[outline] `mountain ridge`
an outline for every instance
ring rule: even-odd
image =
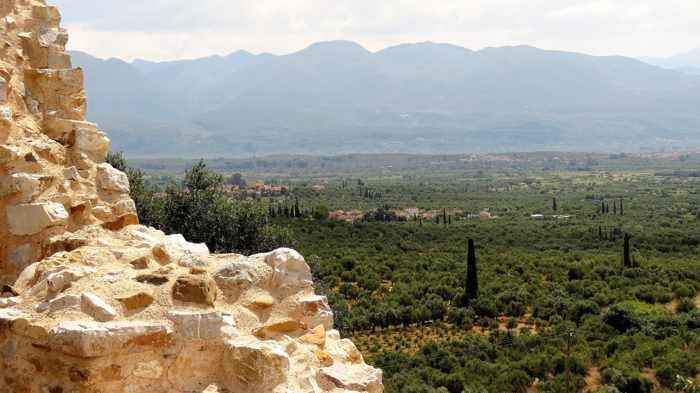
[[[313,44],[297,52],[284,55],[261,54],[239,51],[227,55],[159,63],[137,60],[131,63],[76,55],[75,62],[86,69],[88,94],[107,98],[92,103],[91,113],[114,137],[116,147],[135,157],[151,156],[159,150],[163,156],[236,156],[268,153],[331,154],[377,152],[423,153],[521,150],[615,150],[681,146],[700,142],[693,133],[700,125],[700,114],[693,108],[700,96],[700,78],[621,56],[594,56],[570,52],[544,50],[525,45],[472,50],[454,45],[428,42],[399,45],[372,52],[351,41],[332,41]],[[148,121],[144,121],[143,111],[149,112]],[[147,148],[157,142],[158,149]]]

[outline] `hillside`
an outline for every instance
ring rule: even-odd
[[[301,51],[283,56],[242,52],[193,60],[157,63],[141,61],[100,60],[81,53],[73,54],[75,64],[85,69],[91,116],[110,132],[117,148],[125,150],[130,156],[247,156],[265,153],[333,154],[359,152],[458,153],[468,151],[557,150],[630,150],[700,144],[696,131],[700,125],[696,104],[700,98],[700,78],[622,57],[598,57],[566,52],[548,51],[526,46],[494,48],[473,51],[453,45],[426,43],[401,45],[373,53],[350,41],[316,43]]]
[[[700,68],[700,48],[664,58],[653,58],[649,57],[643,58],[641,60],[650,64],[665,68],[682,70],[685,69]]]

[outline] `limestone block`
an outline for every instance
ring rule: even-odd
[[[62,266],[48,272],[47,271],[45,280],[49,293],[55,294],[61,292],[70,286],[72,282],[74,282],[94,271],[93,269],[88,269],[80,267],[75,267],[67,268]]]
[[[114,231],[118,231],[126,227],[131,225],[135,225],[139,224],[139,220],[138,216],[134,213],[128,213],[120,216],[113,220],[109,220],[102,224],[103,228],[108,229]]]
[[[315,347],[312,351],[316,357],[322,367],[329,367],[333,365],[334,364],[334,360],[332,356],[328,353],[320,349],[316,348]]]
[[[229,262],[214,272],[213,276],[217,284],[230,301],[235,301],[244,291],[248,289],[261,279],[261,275],[252,263],[246,262]]]
[[[63,171],[64,179],[72,181],[79,181],[80,179],[79,171],[78,170],[75,166],[70,166],[72,167],[65,168]]]
[[[152,234],[142,232],[147,228],[143,226],[139,226],[129,230],[129,235],[136,240],[152,248],[159,243],[158,239]]]
[[[15,282],[14,286],[20,291],[28,290],[38,279],[39,272],[40,262],[35,262],[21,270],[19,276]],[[28,244],[27,246],[31,248]]]
[[[98,187],[105,190],[123,193],[128,193],[130,189],[127,175],[111,166],[110,164],[104,163],[97,165],[97,176],[96,178]]]
[[[85,99],[83,87],[83,72],[81,68],[53,70],[48,68],[48,49],[39,47],[34,41],[25,39],[28,50],[37,52],[37,56],[32,56],[33,69],[26,71],[25,78],[27,89],[39,103],[39,109],[49,115],[74,120],[83,120],[85,109]]]
[[[216,284],[210,277],[198,275],[184,275],[177,278],[177,279],[173,286],[172,293],[173,299],[184,302],[201,304],[206,305],[213,305],[216,298]]]
[[[262,341],[250,336],[243,336],[232,340],[228,341],[225,349],[223,366],[224,370],[224,378],[228,381],[224,386],[238,393],[247,393],[270,392],[285,381],[290,369],[290,358],[277,343],[269,341]]]
[[[333,320],[333,313],[326,297],[317,295],[302,297],[299,302],[298,312],[298,316],[303,322],[309,326],[315,326],[322,324],[327,329],[332,328]]]
[[[326,350],[336,359],[341,359],[346,362],[356,364],[362,364],[364,361],[362,354],[351,340],[345,339],[338,340],[334,338],[331,342],[327,342]],[[332,331],[333,333],[337,333],[337,331]],[[327,338],[331,335],[329,334]]]
[[[306,325],[302,322],[289,318],[285,318],[270,322],[255,330],[255,336],[256,336],[262,339],[267,339],[276,337],[282,334],[290,334],[306,330]]]
[[[1,76],[0,77],[0,104],[5,104],[7,101],[9,90],[7,81]]]
[[[41,180],[40,182],[40,176],[23,173],[12,174],[12,175],[0,178],[0,198],[12,194],[17,194],[18,199],[16,200],[20,203],[27,203],[32,201],[32,199],[40,193]]]
[[[114,204],[113,210],[117,215],[121,216],[125,214],[131,213],[135,213],[136,209],[135,202],[131,199],[123,199]]]
[[[52,45],[56,43],[59,35],[59,28],[50,28],[48,29],[43,29],[39,32],[38,37],[38,45],[44,48],[48,48]]]
[[[383,392],[382,381],[382,374],[381,370],[365,365],[345,364],[336,362],[332,366],[323,368],[319,371],[319,379],[323,387],[327,389],[337,388],[360,392],[379,393]]]
[[[11,297],[7,298],[0,298],[0,308],[7,308],[16,306],[19,302],[19,298],[15,297]]]
[[[136,281],[144,284],[148,284],[156,286],[160,286],[164,284],[169,282],[169,278],[167,276],[155,274],[145,274],[137,276],[133,279]]]
[[[43,202],[41,203],[23,204],[7,207],[7,217],[10,233],[20,236],[36,234],[47,228],[65,224],[69,216],[63,205],[51,202]]]
[[[101,323],[90,321],[64,321],[49,331],[49,344],[52,349],[60,351],[69,355],[86,358],[106,356],[127,351],[133,353],[151,350],[155,347],[160,348],[172,345],[167,325],[161,322],[128,321]]]
[[[200,339],[211,339],[221,337],[224,324],[223,316],[219,312],[213,311],[202,312],[192,311],[185,311],[173,310],[168,313],[168,317],[174,324],[176,333],[182,337]]]
[[[153,303],[154,299],[153,295],[147,292],[141,291],[142,292],[131,293],[114,298],[123,305],[126,310],[131,311],[136,310],[147,307]]]
[[[137,364],[132,373],[134,376],[147,379],[159,379],[163,374],[163,367],[161,363],[157,360],[153,360],[148,362],[141,362]]]
[[[201,340],[188,340],[179,343],[175,360],[168,368],[167,375],[167,379],[172,388],[167,393],[183,392],[194,393],[202,390],[205,386],[218,379],[211,376],[218,375],[222,370],[222,362],[224,351],[224,344],[215,340],[204,342]],[[231,390],[226,391],[230,393],[239,393]]]
[[[281,248],[270,253],[265,256],[265,261],[269,266],[273,268],[274,273],[273,280],[276,286],[281,288],[298,289],[312,286],[312,278],[310,269],[301,255],[293,249]]]
[[[34,34],[30,32],[21,32],[16,35],[20,38],[23,52],[28,55],[31,66],[37,69],[45,69],[48,65],[48,48],[40,46]]]
[[[208,247],[204,243],[198,244],[187,242],[181,234],[166,236],[163,241],[153,248],[154,255],[158,258],[161,263],[176,263],[182,267],[205,266],[208,264],[207,259],[210,254]]]
[[[23,149],[17,146],[9,145],[0,145],[0,166],[11,162],[16,161],[22,158],[24,153]]]
[[[21,336],[30,338],[36,340],[46,340],[48,337],[48,332],[45,326],[38,323],[27,318],[18,318],[12,322],[11,329],[13,333]]]
[[[11,120],[12,120],[12,116],[13,114],[12,109],[8,106],[0,106],[0,119]]]
[[[48,59],[48,67],[54,69],[68,69],[72,68],[72,64],[71,60],[70,55],[54,48],[49,48]]]
[[[73,143],[76,129],[79,128],[92,128],[96,130],[97,126],[93,123],[82,121],[62,118],[55,115],[46,115],[44,122],[44,126],[42,130],[48,137],[63,144]]]
[[[82,293],[81,306],[82,311],[91,316],[96,320],[102,322],[106,322],[115,319],[118,315],[116,311],[108,303],[98,296],[89,292]]]
[[[326,331],[324,325],[319,325],[313,329],[308,333],[301,337],[300,336],[300,341],[310,344],[316,345],[322,348],[325,346],[326,340]]]
[[[96,125],[85,122],[75,122],[74,127],[75,141],[74,148],[78,151],[85,154],[94,161],[99,162],[103,161],[109,152],[111,141],[106,135],[106,134],[96,129]],[[122,192],[128,192],[128,182],[127,185],[127,190]]]
[[[57,8],[53,6],[41,5],[33,5],[32,8],[32,17],[37,20],[42,21],[51,26],[57,26],[60,22],[60,14]]]
[[[4,23],[5,23],[8,28],[12,28],[16,27],[16,21],[13,17],[8,15],[3,18]]]
[[[77,295],[73,295],[67,294],[69,295],[62,295],[57,297],[53,299],[49,302],[49,312],[53,313],[61,310],[78,306],[81,302],[81,297]]]
[[[273,306],[275,303],[275,299],[268,294],[262,293],[255,295],[246,302],[246,306],[253,309],[266,309]]]
[[[22,271],[30,264],[35,261],[35,254],[36,256],[35,248],[30,244],[23,244],[16,247],[9,252],[8,260],[10,265],[14,267],[15,271]]]
[[[3,328],[10,328],[11,324],[15,321],[23,317],[25,315],[21,311],[11,308],[4,309],[0,309],[0,333]]]

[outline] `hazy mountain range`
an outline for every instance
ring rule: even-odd
[[[155,157],[244,156],[285,153],[319,154],[396,152],[413,153],[447,153],[549,150],[614,151],[700,146],[700,75],[668,69],[626,57],[599,57],[523,46],[491,48],[475,51],[452,45],[428,43],[400,45],[373,53],[352,42],[338,41],[315,44],[299,52],[281,56],[243,52],[186,61],[163,62],[103,60],[81,53],[73,53],[74,64],[85,68],[90,118],[98,122],[113,137],[115,149],[125,150],[132,157]]]
[[[666,58],[650,58],[652,57],[642,58],[641,60],[653,65],[666,68],[697,75],[700,75],[700,49],[696,49],[691,51]]]

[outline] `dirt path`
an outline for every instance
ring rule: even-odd
[[[585,386],[583,390],[585,392],[592,392],[596,390],[602,386],[600,371],[598,367],[593,367],[588,370],[585,380]]]

